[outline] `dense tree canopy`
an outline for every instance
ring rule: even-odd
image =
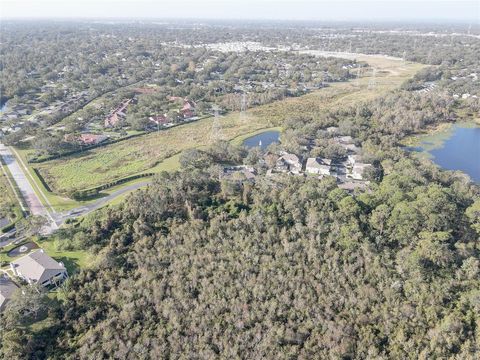
[[[181,170],[157,175],[148,187],[129,196],[120,206],[106,208],[59,230],[59,250],[85,249],[97,255],[97,262],[71,276],[60,292],[60,302],[51,301],[40,291],[27,298],[17,295],[6,307],[0,334],[0,356],[13,359],[130,359],[163,358],[396,359],[476,359],[480,345],[480,188],[458,173],[442,171],[430,161],[419,159],[398,146],[402,138],[430,126],[455,119],[460,110],[473,111],[478,102],[460,103],[448,93],[422,93],[417,90],[436,80],[444,90],[452,91],[452,77],[443,66],[461,75],[477,64],[478,43],[469,36],[455,37],[445,48],[449,55],[442,57],[443,52],[426,50],[439,48],[443,37],[384,34],[373,31],[360,35],[350,29],[337,29],[337,37],[328,37],[329,32],[293,26],[288,29],[257,28],[248,26],[221,31],[208,29],[140,27],[128,26],[128,36],[144,41],[130,47],[125,56],[139,66],[131,72],[136,75],[152,57],[170,59],[159,67],[167,88],[175,88],[178,96],[211,96],[215,91],[218,72],[233,80],[270,77],[272,53],[255,63],[249,55],[220,54],[194,75],[194,64],[208,52],[204,47],[188,47],[176,40],[188,38],[193,45],[233,40],[250,40],[262,36],[264,45],[292,43],[334,49],[362,36],[358,51],[395,55],[439,65],[424,71],[392,93],[354,107],[342,107],[309,117],[302,113],[283,122],[282,143],[275,148],[294,152],[300,156],[344,157],[345,151],[335,145],[326,128],[335,125],[343,135],[350,135],[374,167],[367,190],[351,194],[339,188],[334,179],[282,175],[264,177],[264,152],[219,142],[206,149],[189,150],[180,155]],[[255,166],[259,173],[254,182],[219,177],[222,166],[242,163]],[[107,74],[119,68],[107,57],[92,64],[79,57],[82,71]],[[83,33],[110,30],[104,41],[112,51],[123,36],[117,25],[96,25],[95,31],[82,28]],[[133,113],[162,108],[165,92],[147,96],[134,107]],[[288,81],[302,81],[298,73],[310,80],[314,77],[302,64],[313,60],[309,57],[301,57]],[[35,143],[39,151],[46,151],[53,139],[46,138]],[[202,78],[212,81],[208,87],[197,86],[189,80]],[[169,58],[162,52],[164,43],[176,44]],[[4,83],[11,81],[14,68],[7,68]],[[236,100],[224,94],[223,100],[233,108]],[[479,89],[476,84],[467,79],[464,88]],[[186,84],[177,89],[172,82],[177,78]],[[86,40],[84,50],[94,45]],[[462,54],[463,64],[454,59]],[[10,49],[12,42],[1,45]]]

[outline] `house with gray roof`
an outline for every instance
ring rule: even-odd
[[[1,313],[4,309],[7,303],[11,298],[13,294],[17,289],[17,287],[15,283],[5,274],[1,275],[0,276],[0,311]]]
[[[234,181],[239,183],[243,183],[245,181],[254,182],[257,174],[255,169],[250,166],[240,165],[242,166],[235,166],[225,167],[223,170],[223,174],[221,174],[221,178],[224,179]]]
[[[297,155],[284,152],[282,152],[276,163],[275,170],[279,172],[290,172],[294,174],[300,174],[302,170],[302,164],[300,161],[299,157]]]
[[[14,274],[28,282],[30,284],[38,284],[45,287],[51,286],[51,285],[55,286],[64,281],[69,276],[63,263],[56,261],[45,253],[43,249],[38,249],[10,263],[11,268]]]
[[[306,164],[306,168],[305,170],[307,173],[323,175],[331,175],[332,170],[331,166],[331,162],[332,163],[330,159],[308,158]]]
[[[370,164],[355,162],[353,165],[351,172],[352,173],[347,174],[347,176],[356,180],[363,180],[364,171],[368,168],[372,167],[372,165]]]

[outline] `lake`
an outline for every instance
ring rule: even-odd
[[[250,137],[245,139],[242,144],[248,148],[257,147],[259,146],[263,149],[267,148],[270,144],[279,142],[280,132],[281,131],[271,130],[270,131],[266,131]]]
[[[448,170],[459,170],[469,175],[473,181],[480,184],[480,127],[474,127],[463,125],[454,125],[448,133],[435,136],[427,136],[421,141],[419,146],[414,148],[410,148],[410,150],[424,152],[430,155],[433,161],[441,167]],[[437,141],[440,136],[441,141]]]

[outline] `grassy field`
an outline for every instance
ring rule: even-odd
[[[178,154],[189,148],[208,146],[216,139],[231,140],[269,128],[281,126],[285,120],[298,116],[311,117],[315,118],[325,111],[333,109],[338,105],[353,105],[370,100],[397,87],[421,68],[420,64],[405,63],[401,61],[382,58],[372,58],[376,68],[375,86],[371,86],[373,80],[372,71],[365,73],[360,79],[347,82],[332,84],[328,87],[300,97],[288,98],[248,110],[245,114],[231,113],[218,119],[215,126],[215,119],[210,118],[142,136],[92,150],[84,153],[55,160],[36,165],[42,175],[54,192],[64,194],[76,189],[83,189],[102,184],[115,179],[138,173],[174,169],[178,167]],[[216,134],[211,130],[220,129]]]

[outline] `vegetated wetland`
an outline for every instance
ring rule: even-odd
[[[375,86],[371,86],[372,70],[365,70],[361,78],[346,82],[333,83],[326,87],[306,95],[288,98],[248,109],[245,113],[233,112],[217,118],[212,117],[108,145],[73,155],[42,163],[37,166],[45,180],[55,192],[65,193],[98,185],[120,178],[142,172],[178,169],[178,162],[169,160],[183,150],[207,146],[218,139],[232,140],[242,135],[273,127],[280,126],[289,119],[301,116],[314,119],[330,110],[334,110],[337,104],[348,105],[360,104],[373,99],[394,89],[421,69],[425,65],[381,57],[373,57],[376,67],[384,71],[376,73]]]

